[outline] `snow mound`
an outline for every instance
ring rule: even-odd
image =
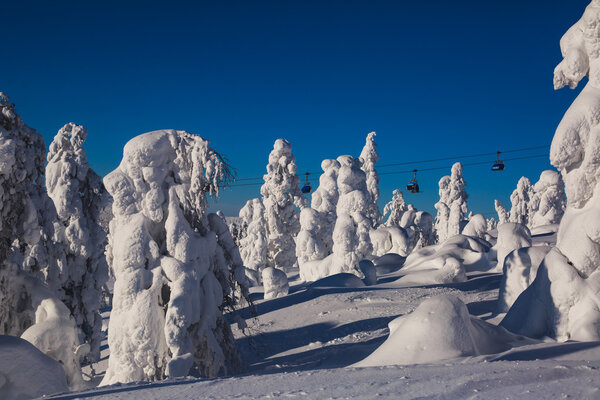
[[[355,288],[364,287],[365,283],[359,278],[355,275],[350,273],[339,273],[318,280],[310,284],[310,287],[340,287]]]
[[[463,229],[462,234],[464,235],[486,239],[486,236],[488,228],[487,220],[485,218],[482,214],[474,214],[471,218],[467,224]]]
[[[377,273],[379,275],[390,273],[398,270],[403,267],[406,257],[394,253],[390,253],[384,255],[380,257],[375,258],[373,262]]]
[[[28,341],[12,336],[0,335],[0,398],[4,400],[16,400],[36,398],[46,395],[68,391],[65,373],[60,363],[45,355]]]
[[[272,267],[268,267],[263,269],[262,273],[262,277],[264,289],[264,300],[272,299],[285,296],[289,293],[289,286],[287,276],[283,271]]]
[[[430,285],[455,283],[467,281],[466,271],[462,262],[456,258],[450,257],[444,258],[437,258],[433,260],[430,265],[432,268],[428,270],[418,270],[413,272],[409,271],[403,276],[395,281],[396,284],[408,285],[412,286],[417,285]]]
[[[518,223],[514,223],[506,223],[499,225],[497,229],[498,233],[496,246],[497,256],[497,270],[501,271],[503,267],[505,257],[514,250],[525,247],[530,247],[532,244],[530,231],[525,225]]]
[[[459,299],[452,295],[442,295],[425,300],[410,314],[396,318],[389,323],[390,336],[374,353],[352,367],[363,367],[393,365],[421,364],[456,358],[498,353],[509,349],[519,342],[528,342],[500,328],[469,315],[466,305]]]
[[[389,253],[394,253],[399,254],[405,257],[409,254],[412,249],[412,240],[407,230],[399,226],[390,226],[380,225],[377,229],[371,230],[369,233],[373,248],[373,254],[376,256],[382,256]]]
[[[377,283],[377,273],[374,265],[372,261],[368,260],[363,260],[359,262],[359,267],[364,276],[363,282],[367,285],[373,285]]]
[[[517,298],[534,280],[537,274],[538,269],[546,254],[551,250],[552,246],[535,246],[531,247],[527,247],[514,250],[504,258],[503,277],[500,285],[497,312],[507,312]]]

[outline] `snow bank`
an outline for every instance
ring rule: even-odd
[[[501,328],[469,315],[467,308],[461,300],[452,295],[444,295],[431,298],[424,301],[410,314],[396,318],[389,325],[390,335],[382,345],[364,360],[353,365],[353,367],[363,367],[393,365],[421,364],[462,357],[496,353],[507,350],[520,341],[518,337]]]
[[[126,143],[121,165],[103,179],[114,200],[113,207],[114,218],[110,225],[108,257],[115,275],[113,306],[109,326],[108,341],[111,352],[103,385],[121,382],[152,380],[189,375],[193,369],[202,376],[212,377],[237,371],[241,365],[229,325],[222,314],[222,309],[236,302],[236,294],[245,279],[241,258],[223,219],[217,216],[206,216],[207,195],[218,195],[222,182],[227,179],[228,171],[220,156],[210,148],[206,140],[183,131],[161,130],[140,135]]]
[[[264,290],[264,299],[266,300],[286,296],[289,291],[289,286],[287,277],[285,273],[281,270],[272,267],[268,267],[262,270],[262,278]]]
[[[380,257],[376,257],[373,261],[377,274],[380,275],[385,274],[396,271],[401,268],[404,264],[406,257],[393,253],[389,253]]]
[[[0,335],[0,397],[4,400],[25,400],[62,392],[67,392],[68,388],[65,373],[60,363],[47,356],[27,341],[17,337]]]
[[[357,288],[364,287],[365,285],[364,281],[357,277],[356,275],[348,273],[339,273],[317,280],[309,285],[311,287],[336,287]]]

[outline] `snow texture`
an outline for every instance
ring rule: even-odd
[[[64,371],[60,363],[47,356],[27,341],[17,337],[0,335],[0,397],[4,400],[26,400],[56,393],[68,391],[67,383]]]
[[[91,351],[88,358],[91,362],[99,359],[102,321],[99,311],[102,299],[102,288],[108,279],[108,267],[104,252],[107,242],[107,236],[99,221],[110,219],[111,200],[102,183],[101,179],[89,166],[83,144],[87,136],[87,130],[79,125],[68,123],[59,130],[49,148],[45,182],[48,193],[56,208],[58,219],[56,235],[66,254],[60,277],[63,302],[67,305],[83,335],[82,340],[89,343]]]
[[[111,352],[103,385],[143,380],[157,380],[196,373],[202,376],[211,377],[239,370],[240,361],[229,325],[222,315],[222,308],[235,302],[236,289],[245,279],[241,258],[224,220],[216,215],[205,216],[208,195],[218,195],[220,187],[229,174],[220,156],[201,137],[181,131],[161,130],[137,136],[126,144],[120,166],[104,178],[105,187],[113,197],[114,218],[110,225],[108,258],[115,275],[113,306],[109,325],[108,342]]]
[[[375,164],[379,160],[379,156],[376,150],[376,146],[374,139],[377,133],[371,132],[367,135],[365,145],[363,148],[359,157],[362,163],[361,168],[365,172],[367,189],[370,196],[370,200],[367,206],[367,216],[373,223],[374,227],[378,225],[382,219],[377,203],[380,195],[378,174],[375,168]]]
[[[262,270],[262,278],[264,289],[264,299],[266,300],[286,296],[289,291],[289,287],[288,280],[286,274],[282,270],[271,267],[268,267]]]
[[[519,342],[529,343],[533,341],[523,340],[502,328],[488,323],[478,318],[470,316],[466,306],[460,299],[452,295],[444,295],[431,298],[422,302],[413,313],[395,319],[389,323],[389,337],[377,350],[361,362],[352,366],[357,367],[420,364],[429,363],[463,357],[497,353],[507,350]]]
[[[265,209],[260,198],[248,200],[245,205],[240,211],[239,216],[244,226],[246,226],[246,234],[239,242],[239,249],[245,267],[255,272],[255,275],[260,277],[260,273],[267,263],[267,238],[265,214]],[[260,284],[260,280],[256,284]]]
[[[436,218],[435,226],[438,238],[438,242],[443,242],[450,237],[461,233],[461,226],[468,212],[466,200],[468,196],[465,190],[466,184],[462,175],[463,167],[461,163],[457,162],[452,166],[451,175],[442,177],[439,182],[439,192],[440,200],[435,206],[438,212]]]
[[[297,174],[297,168],[290,143],[283,139],[277,139],[269,156],[269,162],[267,166],[267,174],[263,176],[264,182],[261,188],[265,210],[268,245],[267,250],[267,266],[285,270],[296,266],[295,242],[294,238],[298,233],[300,229],[298,213],[294,205],[301,209],[308,206],[308,201],[303,196],[299,188],[300,180]]]
[[[515,302],[502,323],[505,327],[516,332],[532,336],[546,335],[562,340],[600,340],[600,334],[600,217],[600,170],[599,165],[598,116],[600,112],[600,1],[593,0],[586,9],[582,18],[567,31],[560,42],[563,59],[555,69],[554,82],[556,90],[568,84],[573,89],[584,76],[589,76],[588,82],[563,117],[556,130],[550,150],[550,162],[562,173],[568,205],[559,227],[556,246],[546,256],[533,283]]]

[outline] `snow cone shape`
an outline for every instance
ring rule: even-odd
[[[265,209],[268,244],[267,251],[267,266],[283,269],[290,269],[296,264],[295,243],[294,238],[300,230],[298,213],[294,207],[304,208],[308,205],[299,188],[300,182],[297,172],[297,168],[290,143],[283,139],[277,139],[269,156],[269,162],[267,166],[267,174],[263,176],[264,182],[261,188],[261,192]]]
[[[218,195],[220,186],[229,173],[220,156],[201,137],[181,131],[161,130],[140,135],[125,144],[123,159],[119,167],[103,179],[107,189],[114,199],[113,208],[114,218],[110,224],[108,258],[115,275],[113,306],[109,326],[108,340],[111,351],[107,372],[101,384],[159,379],[188,375],[193,367],[203,376],[210,377],[237,371],[240,361],[229,325],[221,313],[226,299],[231,303],[236,284],[229,277],[240,277],[241,260],[236,261],[231,249],[233,239],[221,237],[227,230],[223,222],[205,215],[207,194]]]
[[[285,273],[281,270],[272,267],[268,267],[262,270],[262,277],[264,289],[264,300],[271,299],[286,296],[289,291],[289,286],[287,277]]]
[[[61,269],[61,284],[63,291],[62,299],[70,310],[77,324],[84,336],[83,340],[90,344],[91,350],[88,360],[95,361],[100,357],[100,348],[102,321],[99,310],[102,296],[102,287],[108,279],[108,267],[104,252],[107,242],[106,233],[99,223],[103,219],[110,219],[110,210],[111,200],[103,185],[100,177],[89,167],[85,151],[82,146],[87,136],[87,130],[79,125],[68,123],[59,130],[49,148],[45,183],[50,197],[53,201],[58,215],[58,240],[63,244],[66,255],[65,262]]]
[[[470,316],[466,306],[461,300],[452,295],[442,295],[425,300],[410,314],[396,318],[389,323],[390,335],[382,345],[363,361],[352,366],[359,367],[418,364],[427,363],[448,359],[494,353],[506,350],[510,347],[509,343],[516,341],[515,336],[500,328],[474,317]]]
[[[550,161],[563,175],[568,205],[559,227],[556,248],[552,249],[545,258],[532,285],[517,299],[502,323],[505,327],[516,332],[531,336],[549,335],[560,340],[600,340],[600,169],[598,164],[600,128],[598,117],[600,113],[600,58],[597,45],[600,40],[600,1],[594,0],[586,9],[582,18],[565,33],[560,42],[563,59],[554,71],[554,86],[558,89],[568,84],[572,89],[587,74],[590,80],[565,114],[557,129],[551,145]]]

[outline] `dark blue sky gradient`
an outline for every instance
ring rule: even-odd
[[[72,121],[86,126],[90,130],[86,147],[91,165],[102,176],[118,166],[125,142],[143,132],[166,128],[183,129],[209,139],[214,148],[228,157],[241,178],[262,176],[274,139],[285,138],[291,141],[300,171],[320,171],[320,160],[344,154],[359,155],[367,133],[375,129],[381,164],[445,157],[550,144],[556,125],[579,91],[552,89],[552,71],[560,59],[559,38],[581,15],[589,0],[419,1],[210,1],[187,2],[113,1],[5,2],[0,15],[3,32],[0,89],[8,94],[26,123],[42,133],[47,143],[64,123]],[[536,180],[543,169],[551,168],[546,158],[511,162],[503,173],[491,173],[486,165],[465,168],[470,209],[489,214],[495,197],[506,203],[521,174]],[[424,193],[404,196],[419,208],[432,212],[437,198],[437,180],[449,171],[424,172],[418,176]],[[222,208],[227,215],[234,215],[247,199],[258,196],[260,186],[244,186],[228,189],[213,209]],[[410,174],[381,176],[382,205],[390,199],[393,188],[404,186]],[[379,172],[449,165],[451,161],[383,169]],[[547,149],[509,155],[544,154]]]

